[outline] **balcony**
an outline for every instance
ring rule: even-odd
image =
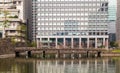
[[[15,18],[7,18],[6,20],[10,21],[14,21],[18,22],[22,20],[21,19]],[[4,21],[5,19],[4,18],[0,18],[0,22]]]

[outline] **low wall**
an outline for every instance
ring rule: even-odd
[[[15,54],[3,54],[5,55],[0,55],[0,58],[11,58],[15,57]]]
[[[105,52],[107,53],[102,53],[101,56],[103,57],[108,56],[112,57],[113,56],[120,56],[120,53],[116,53],[110,52]]]

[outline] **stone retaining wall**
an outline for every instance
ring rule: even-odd
[[[4,39],[0,39],[0,55],[5,54],[13,54],[14,52],[14,45],[11,40],[12,39],[6,38]]]

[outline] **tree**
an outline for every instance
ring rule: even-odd
[[[27,46],[30,47],[36,47],[38,45],[36,44],[38,43],[34,42],[27,41]]]
[[[113,41],[111,42],[110,43],[111,48],[112,47],[116,47],[117,48],[119,46],[117,42]]]
[[[6,38],[7,34],[6,33],[6,29],[5,31],[6,27],[10,26],[9,25],[9,20],[7,19],[9,14],[10,13],[6,10],[4,10],[0,12],[2,15],[3,13],[3,19],[4,17],[3,23],[1,25],[3,28],[3,38]]]
[[[18,27],[18,31],[20,35],[21,42],[22,42],[22,38],[24,38],[24,41],[27,41],[27,33],[26,35],[27,28],[25,24],[20,24]]]
[[[104,47],[106,46],[103,45],[99,46],[99,48],[106,48]]]

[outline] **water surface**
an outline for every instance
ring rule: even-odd
[[[48,60],[32,59],[28,59],[22,58],[16,59],[12,58],[8,59],[0,59],[0,73],[120,73],[120,58],[116,57],[112,57],[114,58],[104,58],[92,59],[88,59],[72,60]]]

